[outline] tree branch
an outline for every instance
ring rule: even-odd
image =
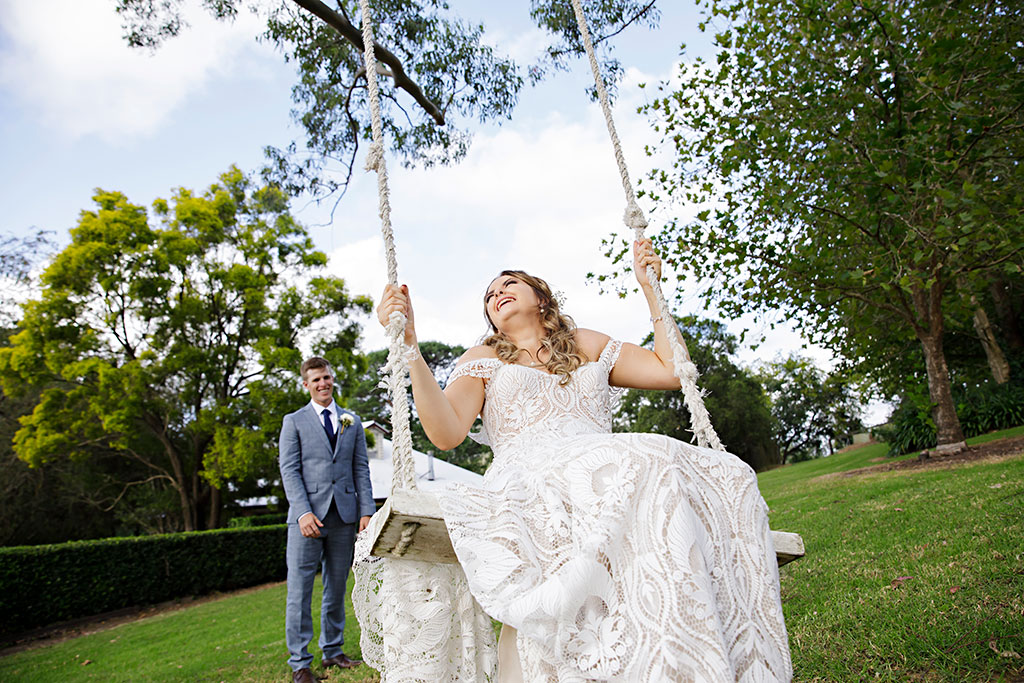
[[[154,475],[144,480],[128,482],[124,486],[121,491],[107,507],[101,509],[106,512],[108,512],[112,510],[126,493],[131,486],[149,483],[156,480],[165,479],[171,481],[173,485],[173,478],[167,475]]]
[[[651,0],[647,5],[637,11],[633,16],[628,19],[616,30],[609,34],[603,35],[596,38],[591,42],[595,46],[619,34],[646,14],[656,4],[657,0]],[[580,54],[584,51],[581,43],[579,48],[568,50],[562,50],[554,51],[550,53],[552,57],[558,57],[569,52],[576,54]]]
[[[374,43],[374,56],[391,69],[395,85],[408,93],[439,126],[443,126],[445,122],[443,112],[426,97],[418,85],[408,77],[400,60],[392,53],[378,43]],[[319,0],[291,0],[296,4],[320,19],[333,28],[344,38],[360,50],[364,49],[362,33],[342,15],[336,12]]]

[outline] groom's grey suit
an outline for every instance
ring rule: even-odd
[[[371,487],[364,431],[359,417],[331,402],[331,408],[337,410],[335,423],[340,425],[342,415],[349,414],[354,423],[336,436],[336,446],[332,449],[319,412],[322,408],[312,403],[284,417],[279,443],[282,481],[289,504],[288,514],[286,640],[290,654],[289,663],[294,671],[309,666],[313,660],[307,648],[312,638],[311,597],[317,565],[322,565],[323,597],[319,645],[325,659],[341,656],[345,621],[344,600],[348,573],[352,563],[354,541],[360,517],[372,515],[375,510]],[[310,511],[323,522],[319,538],[302,536],[297,520]]]

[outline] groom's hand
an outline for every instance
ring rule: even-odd
[[[362,532],[366,529],[370,522],[371,518],[370,516],[362,516],[359,521],[358,532]]]
[[[303,515],[298,521],[300,530],[303,536],[307,537],[316,538],[320,537],[320,533],[319,528],[323,526],[322,522],[311,512]]]

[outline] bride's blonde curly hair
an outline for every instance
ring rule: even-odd
[[[503,270],[498,277],[511,276],[530,286],[536,293],[541,306],[540,322],[546,332],[540,347],[549,351],[549,358],[543,365],[549,372],[560,376],[559,384],[564,385],[571,381],[572,372],[588,361],[581,352],[575,338],[576,326],[572,318],[560,312],[558,303],[546,281],[519,270]],[[511,339],[497,329],[490,317],[485,302],[484,313],[492,335],[483,340],[483,344],[494,348],[498,358],[507,363],[515,363],[521,350]]]

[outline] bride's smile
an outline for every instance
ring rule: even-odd
[[[489,318],[496,324],[510,317],[517,312],[525,312],[538,310],[540,306],[540,300],[533,288],[514,276],[502,275],[492,281],[484,296],[485,309]]]

